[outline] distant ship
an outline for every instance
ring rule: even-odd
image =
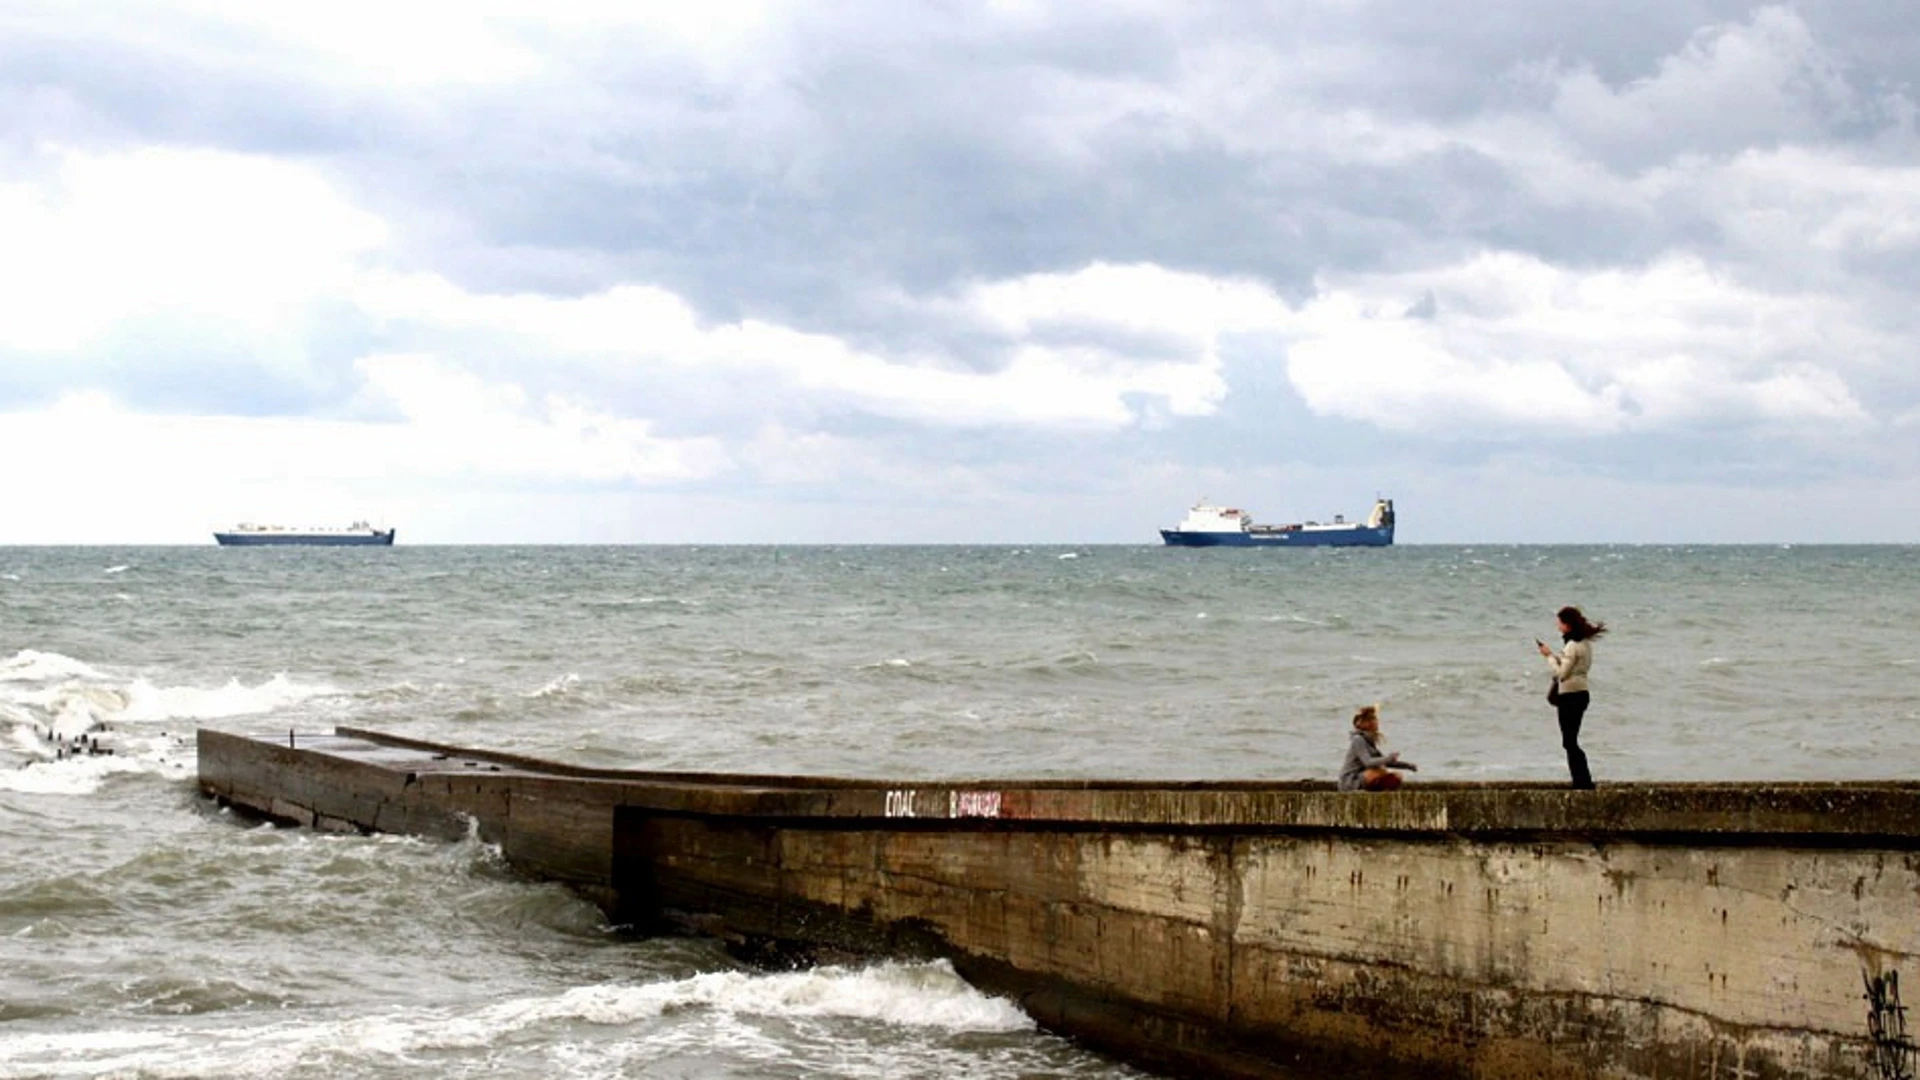
[[[1330,523],[1310,522],[1280,525],[1254,524],[1250,515],[1241,510],[1210,505],[1203,498],[1177,527],[1159,530],[1168,546],[1208,547],[1213,546],[1389,546],[1393,541],[1395,518],[1392,499],[1377,499],[1365,524],[1350,523],[1340,514]]]
[[[213,535],[220,546],[294,545],[303,546],[389,546],[394,543],[396,528],[381,530],[364,521],[359,521],[345,527],[300,527],[243,523],[225,531],[216,531]]]

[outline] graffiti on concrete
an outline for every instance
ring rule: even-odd
[[[886,792],[884,804],[884,815],[890,818],[928,817],[965,818],[969,817],[992,818],[1000,817],[1002,812],[1002,793],[998,791],[948,791],[944,800],[939,799],[940,792],[926,793],[931,797],[921,798],[922,793],[915,790],[891,790]]]
[[[996,818],[1000,816],[1002,797],[999,791],[966,791],[950,793],[950,817],[981,817]]]
[[[1908,1036],[1905,1019],[1906,1009],[1900,1000],[1897,971],[1890,971],[1880,976],[1863,972],[1868,1005],[1868,1030],[1871,1043],[1871,1062],[1878,1080],[1915,1080],[1916,1047]]]

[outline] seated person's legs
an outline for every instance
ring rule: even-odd
[[[1392,791],[1401,787],[1403,781],[1401,776],[1387,769],[1369,769],[1365,775],[1363,781],[1363,790],[1372,791]]]

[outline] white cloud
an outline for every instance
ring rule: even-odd
[[[176,8],[185,15],[207,17],[250,32],[283,57],[303,57],[314,69],[349,75],[356,80],[401,87],[443,83],[480,83],[513,80],[541,67],[536,57],[500,34],[491,20],[511,21],[513,9],[502,5],[423,2],[384,4],[368,0],[334,0],[323,7],[249,3],[244,0],[183,0]]]
[[[992,327],[1016,343],[1010,364],[993,372],[960,371],[954,357],[886,356],[852,346],[838,338],[753,320],[705,326],[683,300],[654,286],[621,286],[583,297],[475,294],[431,275],[365,275],[353,296],[359,308],[383,320],[518,340],[520,349],[549,361],[585,364],[616,380],[631,366],[712,368],[758,374],[842,407],[939,424],[1123,427],[1137,419],[1129,395],[1160,397],[1176,415],[1203,415],[1213,410],[1224,393],[1215,346],[1220,334],[1271,323],[1282,305],[1260,287],[1169,273],[1156,268],[1095,266],[1073,275],[1046,275],[972,288],[958,299],[895,298],[928,318],[968,320]],[[1176,358],[1141,361],[1100,343],[1111,334],[1150,334],[1178,345]]]
[[[1723,278],[1695,259],[1676,256],[1636,270],[1575,271],[1514,254],[1488,254],[1452,267],[1403,274],[1330,278],[1298,319],[1298,339],[1289,352],[1288,373],[1310,407],[1321,413],[1442,437],[1468,432],[1484,437],[1530,430],[1594,433],[1673,430],[1693,422],[1866,422],[1869,415],[1851,392],[1826,347],[1823,327],[1852,318],[1844,302],[1819,296],[1779,296],[1752,290]],[[1433,319],[1407,316],[1408,300],[1432,292],[1438,306]]]
[[[569,61],[624,33],[662,55],[694,60],[715,70],[746,69],[748,57],[791,19],[790,6],[769,0],[710,0],[694,6],[667,0],[473,0],[420,0],[398,5],[372,0],[336,0],[323,6],[254,3],[247,0],[166,0],[130,5],[116,18],[103,15],[92,29],[95,35],[133,38],[149,48],[166,48],[194,57],[196,63],[246,70],[296,71],[317,82],[405,91],[511,84],[564,73]]]
[[[1747,288],[1689,255],[1624,270],[1568,270],[1522,255],[1488,253],[1451,265],[1384,275],[1328,274],[1319,297],[1296,312],[1264,285],[1138,264],[1107,264],[975,284],[951,296],[892,298],[909,316],[980,327],[1008,343],[1000,367],[973,371],[951,355],[885,355],[828,335],[755,320],[706,325],[683,299],[652,284],[625,284],[580,297],[475,293],[434,274],[384,269],[386,228],[303,167],[233,154],[143,150],[115,157],[66,152],[42,186],[10,185],[0,197],[0,218],[20,240],[0,257],[0,343],[51,353],[74,349],[123,321],[156,314],[277,334],[296,313],[330,303],[363,313],[384,333],[404,333],[420,356],[364,360],[359,375],[417,426],[452,436],[415,454],[486,474],[648,482],[710,473],[726,455],[717,445],[661,451],[645,418],[583,412],[563,398],[507,399],[445,359],[472,340],[616,387],[643,371],[701,368],[772,381],[817,406],[940,425],[1121,429],[1142,421],[1147,400],[1174,416],[1210,416],[1227,394],[1218,351],[1225,335],[1289,334],[1288,376],[1315,412],[1428,434],[1539,428],[1601,432],[1660,429],[1702,420],[1863,421],[1840,364],[1821,354],[1837,326],[1861,326],[1861,315],[1841,299]],[[1883,246],[1916,216],[1916,198],[1881,170],[1776,158],[1734,161],[1743,191],[1778,178],[1782,207],[1802,193],[1832,224],[1812,239],[1843,234],[1849,221],[1890,221],[1871,235]],[[1440,303],[1435,320],[1402,318],[1410,299],[1431,291]],[[1893,350],[1854,331],[1867,357]]]
[[[917,300],[929,316],[964,315],[1002,328],[1016,344],[1011,364],[996,372],[961,371],[952,357],[891,357],[855,348],[835,337],[752,320],[704,326],[683,299],[655,286],[628,283],[582,297],[472,293],[436,275],[387,270],[386,225],[339,196],[316,172],[294,164],[229,153],[148,150],[116,155],[57,152],[60,166],[39,183],[0,188],[0,229],[16,239],[0,257],[0,344],[49,355],[78,349],[129,320],[162,315],[217,336],[236,326],[252,335],[281,334],[302,313],[330,304],[361,312],[386,331],[402,327],[416,340],[456,347],[448,335],[483,333],[546,365],[574,365],[616,380],[633,365],[714,367],[756,373],[847,408],[936,423],[1121,427],[1137,418],[1128,396],[1163,397],[1176,415],[1209,413],[1224,393],[1213,348],[1219,334],[1270,317],[1275,304],[1256,287],[1140,268],[1093,267],[1069,276],[1048,275],[976,289],[961,300]],[[1098,343],[1099,334],[1149,332],[1178,341],[1187,356],[1140,362]],[[1019,343],[1029,332],[1072,328],[1065,343]]]
[[[777,485],[794,484],[824,484],[845,479],[857,473],[864,460],[864,443],[818,432],[795,431],[778,424],[764,425],[741,449],[740,457],[765,482]]]
[[[1445,437],[1468,430],[1482,434],[1535,426],[1596,433],[1618,427],[1617,410],[1602,396],[1587,389],[1555,360],[1456,354],[1444,334],[1435,332],[1431,323],[1360,311],[1349,296],[1327,297],[1311,307],[1307,323],[1316,328],[1289,349],[1287,371],[1295,387],[1315,413],[1368,422],[1386,429]]]
[[[1668,220],[1678,214],[1707,223],[1732,246],[1728,256],[1797,267],[1837,255],[1912,251],[1920,241],[1920,176],[1910,153],[1912,102],[1897,88],[1868,102],[1849,86],[1840,63],[1814,36],[1801,16],[1787,7],[1758,9],[1748,21],[1706,26],[1648,76],[1615,87],[1589,69],[1544,65],[1520,68],[1514,81],[1546,95],[1546,100],[1477,116],[1438,134],[1418,121],[1399,124],[1393,142],[1430,151],[1453,141],[1507,167],[1507,177],[1543,207],[1591,207],[1645,221],[1651,229],[1694,223]],[[1863,142],[1848,132],[1862,126],[1885,133],[1892,143]]]
[[[534,401],[516,384],[492,384],[427,356],[381,355],[363,358],[355,366],[367,378],[367,396],[388,401],[405,420],[390,435],[399,469],[429,479],[464,475],[495,480],[647,484],[704,478],[726,470],[732,463],[720,442],[714,438],[664,439],[653,436],[650,421],[615,416],[579,400],[556,394]]]
[[[778,488],[816,488],[870,509],[872,504],[897,501],[902,493],[937,492],[942,499],[957,494],[987,497],[995,490],[993,479],[963,466],[910,459],[888,444],[771,424],[763,425],[739,450],[737,456],[756,482]]]
[[[845,440],[794,432],[779,440],[796,455],[776,456],[765,431],[737,457],[722,430],[661,438],[652,418],[543,388],[565,373],[578,385],[617,388],[639,371],[713,370],[783,388],[788,399],[938,425],[1122,428],[1137,421],[1136,395],[1162,399],[1173,413],[1206,413],[1223,395],[1215,347],[1220,332],[1270,319],[1277,305],[1256,288],[1139,268],[1093,267],[1081,274],[987,285],[959,297],[908,299],[929,317],[995,327],[1008,336],[1010,360],[997,371],[972,371],[950,356],[889,356],[761,320],[705,325],[683,299],[654,285],[625,284],[581,297],[475,293],[432,274],[392,270],[386,225],[340,196],[318,173],[301,165],[230,153],[144,149],[115,155],[58,150],[40,179],[0,188],[0,225],[14,240],[0,255],[0,344],[45,367],[84,366],[103,343],[158,318],[190,340],[242,335],[253,363],[271,369],[304,354],[299,334],[316,311],[359,312],[376,337],[404,338],[415,351],[363,356],[353,410],[376,421],[307,416],[144,415],[130,409],[110,382],[100,391],[70,393],[48,409],[0,416],[0,450],[14,460],[48,461],[22,497],[77,491],[178,529],[185,506],[156,505],[153,496],[192,476],[198,516],[313,519],[335,503],[338,517],[378,516],[351,502],[450,485],[483,488],[594,484],[647,486],[710,479],[746,466],[774,482],[836,469],[903,482],[901,468],[878,469]],[[1173,343],[1173,352],[1142,361],[1101,343],[1111,333],[1149,334]],[[491,379],[451,358],[481,340],[521,376]],[[262,341],[292,336],[292,350],[260,347]]]
[[[1196,349],[1210,348],[1221,333],[1271,327],[1283,316],[1285,308],[1268,287],[1254,282],[1216,279],[1202,274],[1178,272],[1149,264],[1120,265],[1096,263],[1075,272],[1038,274],[972,287],[963,302],[1009,334],[1026,333],[1038,328],[1084,323],[1125,330],[1178,336]]]
[[[113,154],[52,150],[54,167],[37,182],[0,183],[0,319],[0,346],[47,352],[69,352],[97,339],[118,321],[159,314],[243,325],[250,331],[272,330],[297,307],[347,287],[360,257],[385,242],[385,224],[345,201],[311,170],[295,164],[233,153],[152,148]]]
[[[1769,151],[1748,151],[1697,179],[1703,196],[1719,208],[1718,217],[1736,241],[1753,251],[1775,254],[1785,259],[1920,251],[1920,166],[1860,159],[1856,151],[1788,146]]]
[[[143,54],[169,57],[198,72],[224,70],[299,76],[339,86],[356,84],[405,89],[444,84],[488,83],[522,77],[540,68],[536,56],[499,31],[513,13],[503,6],[422,1],[388,6],[366,0],[340,0],[323,6],[249,3],[245,0],[111,0],[80,6],[24,0],[13,5],[24,29],[78,40],[115,42]]]
[[[705,478],[731,465],[723,449],[711,438],[665,439],[652,435],[649,423],[614,416],[559,395],[534,401],[517,386],[487,383],[423,357],[377,356],[361,361],[372,394],[393,403],[401,419],[376,422],[307,418],[140,414],[99,393],[68,395],[44,411],[0,414],[0,447],[10,460],[40,462],[35,471],[53,489],[63,484],[121,492],[168,490],[190,477],[197,484],[271,484],[291,481],[356,482],[395,489],[457,479],[488,483],[532,482],[647,483]]]
[[[1616,90],[1585,69],[1563,73],[1557,80],[1552,114],[1573,137],[1614,152],[1629,151],[1637,155],[1732,148],[1784,139],[1819,137],[1834,120],[1858,108],[1836,61],[1817,42],[1803,19],[1787,7],[1764,7],[1754,12],[1750,21],[1703,27],[1683,48],[1663,60],[1655,73]]]
[[[533,490],[587,484],[628,487],[709,479],[735,467],[717,438],[659,438],[648,422],[615,416],[561,395],[535,400],[514,385],[486,384],[471,375],[421,357],[377,356],[362,360],[370,391],[393,405],[401,419],[369,422],[307,418],[140,414],[99,393],[68,395],[42,411],[0,414],[0,459],[17,463],[9,479],[20,505],[67,508],[8,530],[14,540],[63,543],[91,529],[134,539],[178,541],[235,518],[306,522],[381,516],[379,506],[396,505],[452,488]]]
[[[470,331],[506,335],[546,348],[586,356],[613,354],[624,356],[644,355],[670,362],[697,359],[702,334],[694,311],[682,299],[665,290],[647,285],[619,285],[581,297],[559,297],[537,294],[485,294],[465,290],[435,274],[374,271],[357,278],[349,298],[356,308],[383,322],[412,324],[429,330]]]

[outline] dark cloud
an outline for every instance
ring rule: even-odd
[[[861,294],[882,287],[932,294],[969,280],[1127,261],[1259,277],[1293,294],[1326,265],[1365,269],[1443,247],[1495,246],[1583,260],[1640,259],[1665,243],[1712,244],[1710,227],[1527,199],[1503,163],[1458,145],[1415,154],[1393,165],[1327,159],[1318,147],[1236,144],[1163,102],[1218,51],[1255,52],[1280,81],[1251,88],[1247,111],[1369,109],[1384,117],[1450,124],[1500,111],[1552,108],[1553,87],[1514,83],[1516,71],[1589,72],[1616,93],[1652,77],[1705,26],[1752,24],[1752,4],[1640,1],[1596,7],[1514,2],[1401,6],[1182,4],[1154,14],[1063,9],[1032,23],[997,22],[967,7],[865,5],[801,19],[783,48],[715,68],[638,28],[567,36],[524,23],[519,40],[547,51],[544,75],[500,88],[432,85],[408,91],[317,79],[306,64],[276,67],[270,45],[223,24],[169,17],[153,48],[148,35],[101,38],[57,29],[8,35],[0,55],[6,85],[57,91],[101,128],[132,138],[295,155],[325,162],[396,227],[413,260],[474,288],[580,293],[620,280],[652,281],[688,295],[710,319],[767,318],[804,328],[879,335],[887,329]],[[1920,43],[1896,4],[1797,13],[1864,96],[1920,68]],[[1729,151],[1767,134],[1724,112],[1707,118]]]

